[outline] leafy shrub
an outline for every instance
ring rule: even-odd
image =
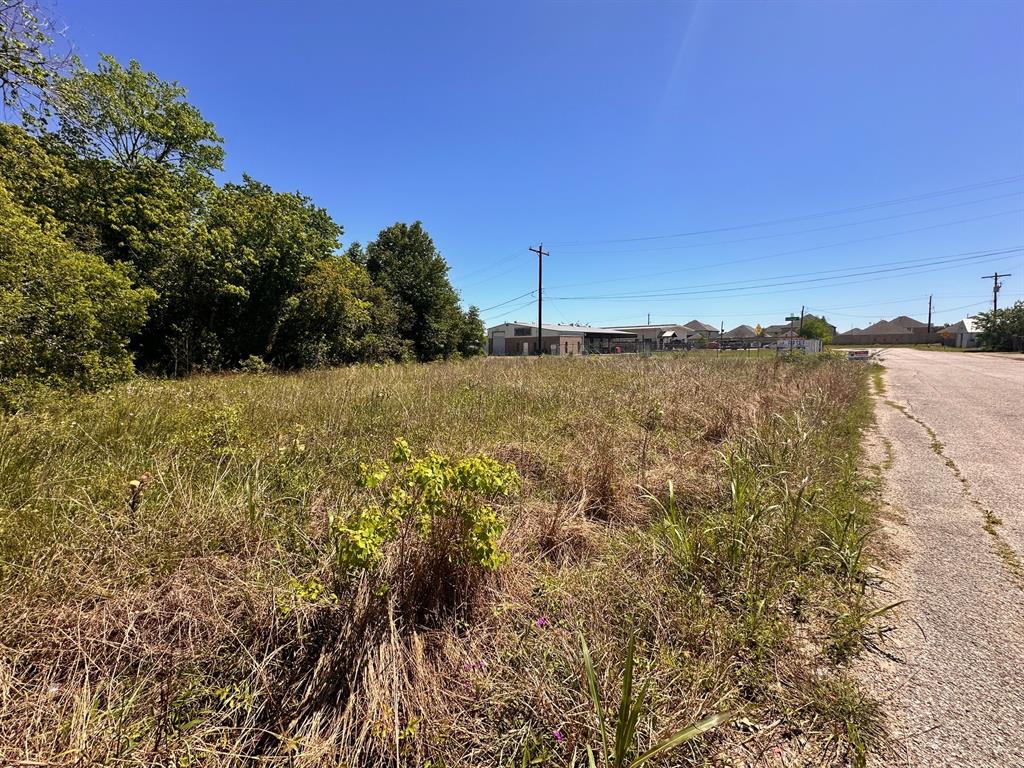
[[[0,407],[16,404],[23,393],[35,383],[92,389],[133,375],[133,358],[127,347],[128,336],[140,328],[146,317],[146,305],[155,295],[150,291],[133,288],[125,270],[119,265],[109,266],[98,256],[77,251],[55,232],[56,226],[44,228],[15,203],[5,186],[0,182]]]
[[[825,344],[831,343],[832,339],[831,328],[823,318],[819,318],[812,316],[808,316],[803,319],[799,332],[799,336],[809,339],[820,339]]]
[[[261,357],[257,355],[251,355],[239,363],[239,370],[246,373],[256,374],[265,373],[271,370],[271,366]]]
[[[1018,301],[1010,307],[990,312],[979,313],[975,320],[980,329],[979,341],[982,346],[993,350],[1010,351],[1024,351],[1024,301]]]
[[[336,567],[343,580],[368,572],[382,579],[377,591],[393,591],[400,606],[416,611],[421,619],[423,614],[453,603],[482,572],[496,569],[507,557],[498,544],[505,524],[490,502],[517,493],[521,481],[513,466],[483,455],[457,459],[433,453],[415,459],[406,440],[395,439],[389,459],[360,464],[356,482],[365,493],[365,502],[355,514],[334,520],[332,530]]]

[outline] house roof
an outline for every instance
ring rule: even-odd
[[[748,325],[742,324],[725,333],[724,336],[730,338],[743,338],[754,337],[757,335],[755,329]]]
[[[867,334],[900,334],[909,333],[914,328],[926,327],[926,324],[916,320],[907,316],[899,316],[891,320],[882,320],[863,329],[862,333]]]
[[[926,327],[927,323],[919,321],[908,316],[898,316],[892,320],[892,322],[899,325],[907,328]]]
[[[980,330],[974,317],[967,317],[955,323],[948,325],[941,330],[941,333],[945,334],[968,333],[978,333]]]
[[[551,324],[543,323],[543,331],[561,335],[608,335],[621,337],[637,335],[634,333],[622,330],[578,325]],[[507,326],[526,327],[531,329],[535,333],[538,325],[513,321],[499,324],[488,329],[488,333]]]
[[[850,335],[855,334],[862,334],[863,330],[859,328],[855,327],[856,328],[852,328],[849,330],[844,332],[844,334]]]
[[[720,330],[719,328],[697,320],[691,320],[684,325],[694,330],[699,330],[712,332]]]

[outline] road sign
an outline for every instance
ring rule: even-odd
[[[792,315],[785,318],[786,322],[795,322],[800,320],[799,316]]]

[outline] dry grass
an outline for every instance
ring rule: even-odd
[[[745,716],[666,755],[660,765],[799,760],[813,764],[858,761],[874,731],[874,708],[850,685],[844,667],[867,623],[862,549],[872,516],[856,475],[860,429],[867,421],[867,373],[846,362],[667,356],[647,359],[487,360],[428,366],[361,367],[288,376],[243,375],[132,383],[101,395],[53,403],[0,421],[0,727],[0,763],[75,765],[517,765],[583,765],[581,746],[594,743],[595,722],[583,675],[578,633],[587,636],[607,697],[614,694],[628,637],[637,637],[637,678],[651,683],[650,703],[638,724],[639,746],[716,710],[742,708]],[[428,620],[402,617],[369,578],[346,580],[331,567],[327,517],[351,513],[358,494],[352,476],[359,461],[383,456],[396,435],[417,449],[462,456],[484,451],[518,467],[523,493],[502,505],[508,561],[496,572],[467,582]]]

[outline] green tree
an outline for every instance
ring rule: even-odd
[[[811,339],[820,339],[825,344],[831,343],[832,339],[831,330],[824,318],[819,318],[813,317],[805,317],[799,330],[798,335],[804,338]]]
[[[288,299],[281,325],[275,337],[272,353],[273,362],[280,367],[291,368],[332,366],[349,363],[400,359],[407,354],[406,346],[394,334],[394,314],[388,312],[387,298],[379,288],[373,285],[364,267],[346,257],[323,259],[304,277],[301,291]]]
[[[9,407],[23,390],[35,383],[93,388],[129,377],[134,369],[127,343],[129,336],[140,328],[146,317],[146,303],[154,297],[150,291],[134,289],[123,268],[106,264],[100,257],[75,250],[54,228],[44,229],[30,214],[17,205],[5,185],[0,180],[0,402]]]
[[[465,323],[465,319],[459,307],[459,297],[448,278],[448,265],[419,221],[413,224],[397,223],[381,231],[376,239],[366,247],[367,268],[375,281],[383,288],[394,303],[398,316],[398,330],[401,337],[410,341],[416,358],[421,361],[444,359],[457,354]]]
[[[56,103],[60,118],[59,135],[80,157],[109,159],[122,168],[137,169],[150,162],[181,172],[209,173],[222,168],[223,156],[222,140],[211,123],[203,118],[198,109],[185,101],[186,90],[176,83],[162,81],[154,73],[143,70],[137,61],[131,60],[127,68],[123,67],[111,56],[103,54],[95,72],[82,69],[58,85]]]
[[[55,83],[72,62],[70,51],[60,52],[54,42],[60,35],[54,32],[53,24],[39,3],[29,0],[0,0],[0,100],[5,107],[22,109],[27,117],[42,112]]]
[[[224,363],[233,364],[251,355],[264,356],[269,353],[289,298],[301,289],[306,275],[321,261],[334,258],[342,231],[325,210],[314,205],[309,198],[297,193],[280,193],[246,175],[242,184],[227,184],[212,197],[206,224],[212,266],[218,273],[207,278],[216,281],[218,294],[212,319],[223,341]]]
[[[995,350],[1004,351],[1024,351],[1024,301],[1018,301],[1010,307],[993,311],[981,313],[975,317],[975,321],[980,330],[978,337],[979,344],[984,347]]]
[[[486,331],[478,307],[471,305],[463,317],[458,342],[458,352],[460,356],[465,358],[483,355],[486,350]]]
[[[79,180],[68,167],[64,156],[16,125],[0,123],[0,176],[14,200],[41,224],[52,225],[60,221],[66,223],[70,199],[78,192]]]

